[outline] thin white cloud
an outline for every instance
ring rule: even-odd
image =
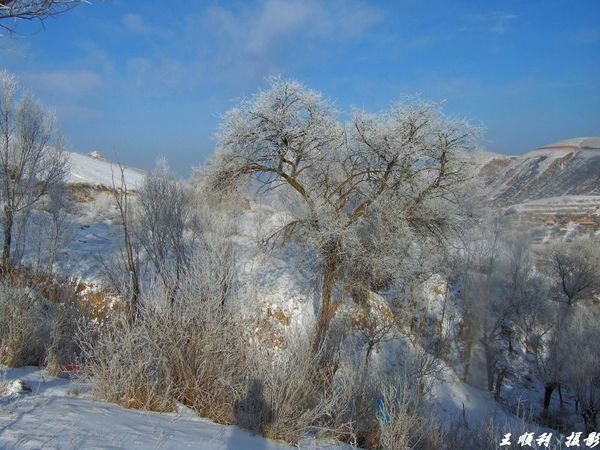
[[[127,13],[122,16],[121,22],[125,29],[132,33],[148,37],[154,36],[163,38],[171,35],[171,33],[166,27],[148,23],[141,15],[133,13]]]
[[[170,90],[180,90],[193,84],[200,71],[200,66],[192,62],[188,62],[168,57],[158,57],[153,59],[142,57],[136,57],[128,59],[126,63],[127,70],[134,81],[137,88],[145,88],[150,85]]]
[[[24,74],[25,84],[32,86],[35,90],[54,95],[83,96],[98,90],[103,86],[104,82],[103,78],[95,72],[84,70],[59,70],[61,71],[38,72]]]
[[[123,25],[129,30],[133,32],[143,34],[149,32],[150,28],[146,25],[143,19],[140,15],[136,14],[128,13],[123,16],[122,21]]]
[[[85,67],[89,70],[93,68],[107,77],[114,73],[116,66],[115,58],[105,50],[99,47],[98,43],[88,40],[83,40],[76,42],[76,46],[82,50],[83,54],[80,63],[81,67]]]
[[[483,14],[477,14],[471,15],[466,18],[466,25],[462,27],[461,31],[490,33],[500,35],[505,33],[510,23],[519,18],[516,14],[503,12],[493,12],[495,13]]]
[[[261,77],[278,69],[280,52],[285,43],[311,41],[318,39],[343,40],[358,36],[380,19],[382,15],[370,5],[356,1],[342,1],[320,2],[313,0],[301,0],[265,0],[252,7],[244,6],[234,10],[219,6],[209,9],[207,13],[207,23],[218,44],[214,56],[217,65],[237,72],[242,66],[248,77]]]
[[[58,116],[61,120],[70,120],[87,121],[91,121],[99,119],[103,117],[103,112],[98,109],[75,105],[64,105],[56,107],[56,111]]]
[[[338,42],[358,37],[383,17],[382,13],[363,0],[332,0],[325,2],[317,0],[261,0],[257,2],[223,3],[212,7],[193,10],[174,19],[168,20],[168,28],[154,27],[143,15],[131,13],[121,16],[122,27],[129,32],[151,40],[153,51],[134,56],[126,61],[126,72],[133,84],[139,88],[156,85],[170,91],[185,89],[203,82],[217,80],[235,84],[254,84],[268,75],[284,73],[289,64],[289,50],[300,45],[317,43],[322,40]],[[302,50],[296,60],[307,57]],[[157,36],[161,39],[151,39]]]

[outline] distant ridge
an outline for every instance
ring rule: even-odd
[[[538,148],[538,150],[553,149],[560,149],[583,150],[600,150],[600,137],[583,137],[579,138],[569,139],[546,145]]]
[[[487,161],[481,166],[480,175],[485,185],[488,196],[493,202],[505,206],[544,198],[568,195],[600,195],[600,137],[579,137],[545,145],[521,156],[497,156]]]
[[[572,238],[577,235],[585,234],[600,235],[600,137],[579,137],[545,145],[523,155],[519,156],[495,155],[487,160],[479,159],[481,163],[479,175],[485,187],[484,196],[492,205],[503,210],[512,223],[523,229],[534,232],[535,242],[540,244]]]

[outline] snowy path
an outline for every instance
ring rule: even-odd
[[[20,395],[16,398],[0,398],[0,448],[7,449],[178,449],[186,448],[203,449],[234,449],[265,450],[286,449],[290,447],[255,436],[235,426],[222,426],[189,414],[162,414],[130,410],[94,399],[87,393],[75,394],[76,385],[66,380],[44,377],[43,372],[33,368],[5,370],[3,383],[19,378],[32,388],[33,393]]]

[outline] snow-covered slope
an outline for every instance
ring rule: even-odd
[[[600,232],[600,137],[570,139],[547,145],[518,157],[498,155],[490,158],[479,159],[482,163],[479,174],[485,189],[484,196],[492,205],[504,208],[514,222],[519,223],[522,228],[535,231],[540,242],[551,241],[555,239],[569,238],[575,233],[589,233],[594,234]]]
[[[498,156],[490,159],[482,166],[480,173],[488,189],[490,197],[494,202],[504,205],[512,204],[549,197],[556,197],[566,195],[600,195],[600,136],[591,138],[577,138],[543,146],[533,151],[519,157]]]
[[[67,183],[84,183],[95,187],[97,186],[112,187],[113,183],[113,174],[114,172],[115,183],[118,185],[120,181],[120,173],[118,165],[106,160],[100,156],[98,152],[93,152],[88,155],[67,151],[70,163],[70,167],[67,176]],[[145,173],[141,170],[128,167],[124,167],[124,172],[125,178],[128,188],[135,189],[141,182]]]
[[[49,377],[41,370],[31,367],[17,369],[5,369],[1,371],[0,392],[0,449],[73,449],[77,448],[96,449],[176,449],[191,448],[201,450],[226,449],[269,450],[286,449],[291,447],[255,436],[235,426],[220,425],[200,418],[183,408],[176,414],[155,413],[125,409],[119,406],[96,400],[88,393],[89,387],[64,379]],[[17,379],[23,381],[33,392],[2,395],[2,386],[10,386]]]

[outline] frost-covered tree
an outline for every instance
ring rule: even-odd
[[[174,293],[177,289],[183,271],[188,260],[188,247],[185,237],[186,229],[192,218],[191,198],[188,191],[181,183],[174,179],[166,160],[160,160],[154,170],[145,176],[144,180],[137,193],[136,210],[135,233],[156,273],[161,279],[170,301],[172,302]]]
[[[516,234],[501,217],[493,216],[471,230],[463,241],[465,245],[460,251],[463,259],[459,259],[463,274],[460,280],[460,288],[463,310],[462,340],[465,372],[463,377],[468,380],[473,348],[477,345],[481,346],[484,362],[487,387],[499,399],[505,378],[512,373],[512,357],[517,351],[516,345],[520,336],[524,335],[526,349],[535,350],[540,338],[548,331],[547,319],[552,310],[547,306],[547,282],[535,271],[534,258],[526,235],[522,233]]]
[[[126,183],[125,170],[123,166],[119,165],[119,177],[117,181],[111,165],[112,179],[112,194],[117,209],[123,236],[123,247],[121,253],[121,258],[126,270],[126,276],[124,280],[119,266],[115,272],[113,265],[105,264],[106,273],[110,281],[110,284],[126,298],[129,318],[130,323],[134,323],[137,319],[141,310],[140,299],[141,289],[140,284],[140,274],[141,270],[139,254],[140,252],[140,246],[132,232],[131,193]]]
[[[55,185],[63,182],[69,160],[61,149],[61,143],[57,135],[56,120],[54,114],[45,110],[40,103],[28,94],[17,100],[17,81],[15,77],[3,70],[0,74],[0,199],[3,208],[2,219],[3,242],[1,268],[3,274],[11,270],[11,251],[13,244],[12,240],[15,222],[19,214],[25,214]]]
[[[549,273],[557,286],[555,300],[566,303],[569,307],[582,300],[591,300],[600,294],[600,253],[597,242],[585,240],[580,240],[570,243],[564,243],[556,245],[550,250],[548,257]]]
[[[49,274],[53,273],[55,263],[60,252],[73,236],[74,224],[69,216],[68,210],[72,205],[65,185],[61,184],[52,187],[48,193],[43,204],[39,205],[38,210],[32,216],[26,225],[26,233],[22,232],[17,235],[16,242],[20,241],[21,247],[26,243],[21,239],[28,236],[30,251],[35,258],[34,268]],[[18,262],[19,250],[14,253],[14,259]],[[21,256],[24,251],[20,251]]]
[[[572,338],[575,332],[577,325],[573,314],[566,305],[555,304],[553,308],[547,312],[550,313],[546,319],[548,327],[540,337],[535,356],[535,370],[537,375],[544,384],[544,395],[543,404],[544,412],[548,413],[553,393],[558,387],[562,402],[562,396],[561,385],[569,382],[570,375],[567,361],[573,350],[572,345]]]
[[[598,411],[597,373],[592,368],[597,362],[595,356],[584,355],[587,344],[597,325],[593,318],[597,311],[594,302],[600,292],[600,256],[594,241],[581,241],[553,245],[546,254],[545,267],[551,289],[548,299],[553,300],[554,305],[546,310],[550,312],[545,319],[547,329],[538,334],[538,344],[536,350],[536,369],[545,386],[544,411],[548,410],[553,393],[557,387],[561,395],[561,384],[573,384],[579,393],[587,387],[589,396],[584,399],[592,406],[587,411]],[[597,343],[592,337],[591,343]],[[573,348],[580,350],[574,353]]]
[[[575,320],[576,326],[572,327],[568,336],[566,336],[568,348],[577,350],[566,353],[563,363],[568,379],[575,391],[575,410],[582,415],[587,434],[597,429],[600,424],[600,355],[597,350],[597,346],[600,339],[600,331],[598,324],[600,317],[600,310],[594,306],[587,307],[583,306],[577,311]]]
[[[296,239],[317,250],[321,271],[321,296],[316,343],[321,340],[341,303],[349,297],[361,302],[369,290],[385,290],[394,279],[405,274],[412,256],[430,243],[443,241],[461,222],[460,191],[469,176],[465,153],[473,147],[476,131],[464,121],[453,120],[443,115],[437,105],[417,100],[394,104],[387,112],[375,114],[354,110],[348,123],[341,125],[333,105],[319,94],[297,82],[270,79],[271,87],[242,102],[224,116],[218,136],[218,151],[212,162],[214,186],[226,189],[245,177],[254,179],[266,190],[275,189],[291,193],[294,200],[293,218],[274,233],[270,239]]]

